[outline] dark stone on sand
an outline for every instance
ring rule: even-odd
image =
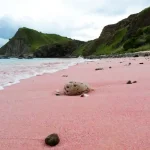
[[[81,94],[80,97],[84,97],[84,94]]]
[[[62,75],[62,77],[68,77],[68,75]]]
[[[143,61],[142,63],[138,63],[140,64],[144,64]]]
[[[110,66],[109,68],[111,69],[113,67]]]
[[[137,83],[137,81],[133,81],[133,83]]]
[[[132,57],[139,57],[139,55],[137,54]]]
[[[149,53],[145,53],[144,56],[145,57],[149,56]]]
[[[129,80],[129,82],[128,80],[126,84],[131,84],[133,83]]]
[[[56,134],[54,133],[50,135],[45,138],[45,144],[51,146],[56,146],[60,141],[59,136]]]
[[[96,68],[95,70],[97,71],[98,70],[103,70],[103,68]]]
[[[130,65],[131,65],[131,63],[127,64]]]

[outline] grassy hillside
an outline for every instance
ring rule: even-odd
[[[115,24],[105,26],[100,36],[96,39],[92,41],[90,41],[84,44],[84,45],[74,52],[75,55],[81,55],[85,56],[92,55],[101,55],[123,53],[132,52],[136,52],[141,51],[150,50],[150,6],[139,13],[131,15],[127,18],[122,20]]]
[[[11,55],[18,55],[26,53],[33,53],[40,47],[48,44],[63,43],[68,42],[73,40],[66,37],[63,37],[59,35],[53,34],[48,34],[36,31],[36,30],[31,29],[23,27],[23,28],[18,29],[18,30],[14,36],[14,37],[11,38],[8,43],[7,43],[1,48],[0,53]]]
[[[23,27],[25,28],[20,28],[14,37],[15,39],[15,37],[19,37],[24,38],[29,45],[30,45],[31,49],[32,53],[33,52],[38,48],[41,46],[48,44],[61,43],[67,42],[72,40],[66,37],[63,37],[59,35],[53,34],[47,34],[40,32],[37,31],[32,29],[27,28]]]

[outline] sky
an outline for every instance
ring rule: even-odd
[[[0,0],[0,47],[6,43],[12,37],[13,37],[17,30],[21,27],[26,27],[30,28],[46,33],[53,33],[72,38],[72,39],[76,39],[85,41],[92,40],[99,37],[102,30],[105,25],[117,23],[119,21],[127,17],[131,14],[137,13],[145,8],[150,6],[150,0]]]

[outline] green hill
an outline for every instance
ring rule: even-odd
[[[33,51],[33,52],[39,47],[43,45],[50,44],[58,43],[62,43],[67,42],[72,40],[66,37],[63,37],[59,35],[53,34],[45,34],[32,29],[26,28],[20,28],[16,34],[17,37],[23,37],[26,41],[31,47],[31,51]]]
[[[134,52],[141,51],[150,50],[150,6],[139,13],[131,15],[127,18],[122,20],[115,24],[105,26],[102,31],[101,35],[96,39],[92,41],[90,41],[86,43],[79,49],[75,51],[74,50],[74,55],[81,55],[85,56],[94,55],[105,55],[121,53]]]
[[[63,37],[59,35],[53,34],[48,34],[42,33],[32,29],[27,28],[23,27],[25,28],[20,28],[16,33],[9,41],[9,42],[4,45],[1,49],[0,52],[7,55],[13,55],[15,56],[28,53],[33,53],[41,46],[48,44],[63,43],[68,42],[73,40],[66,37]]]

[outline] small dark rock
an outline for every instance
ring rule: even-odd
[[[21,59],[25,58],[23,54],[22,54],[18,56],[18,59]]]
[[[58,135],[54,133],[55,134],[52,134],[46,137],[45,140],[45,144],[51,146],[56,146],[60,141],[59,136]]]
[[[81,94],[80,97],[84,97],[84,94]]]
[[[137,54],[132,57],[139,57],[139,55]]]
[[[144,64],[143,61],[142,63],[138,63],[140,64]]]
[[[137,83],[137,81],[133,81],[132,83]]]
[[[62,75],[62,77],[68,77],[68,75]]]
[[[128,80],[126,84],[131,84],[133,83],[129,80],[129,82]]]
[[[130,65],[131,65],[131,63],[127,64]]]
[[[113,67],[110,66],[109,68],[111,69]]]
[[[144,57],[148,57],[149,55],[150,54],[146,53],[145,52]]]
[[[60,92],[56,92],[55,96],[56,94],[56,96],[60,96]]]
[[[121,61],[120,63],[122,63]]]
[[[56,93],[56,96],[60,96],[60,94],[58,93]]]
[[[27,56],[27,59],[33,59],[33,56]]]
[[[95,70],[97,71],[98,70],[103,70],[103,68],[96,68]]]

